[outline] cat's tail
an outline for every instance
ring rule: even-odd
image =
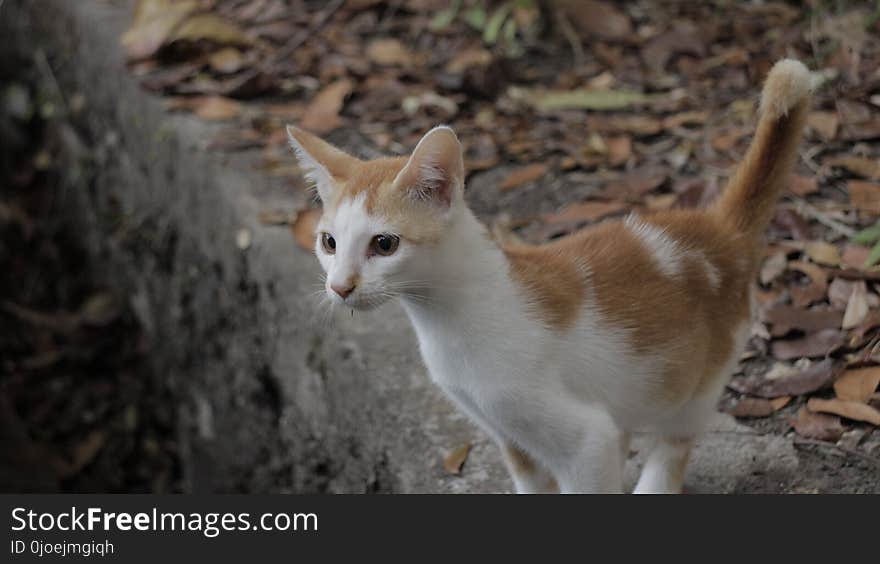
[[[759,110],[760,118],[754,138],[742,162],[714,207],[714,211],[727,221],[731,221],[739,231],[754,236],[761,236],[772,218],[775,204],[788,182],[790,173],[797,156],[797,151],[809,108],[812,85],[810,72],[800,61],[785,58],[776,63],[768,74],[762,93]]]

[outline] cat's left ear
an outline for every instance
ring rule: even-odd
[[[300,165],[306,178],[314,184],[323,203],[328,204],[332,201],[332,197],[338,183],[346,180],[360,161],[310,133],[294,126],[287,126],[287,131],[290,143],[298,159]]]
[[[438,126],[425,134],[416,147],[408,162],[395,179],[394,184],[398,189],[406,190],[414,200],[434,204],[447,209],[463,189],[464,173],[462,150],[461,144],[451,128],[444,126]]]

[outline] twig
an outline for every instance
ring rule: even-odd
[[[865,461],[880,467],[880,459],[869,455],[860,451],[846,447],[841,446],[837,444],[818,440],[799,437],[795,437],[793,443],[795,446],[804,445],[809,445],[822,447],[837,450],[843,453],[855,456]]]
[[[809,216],[835,231],[839,234],[849,238],[855,236],[855,230],[833,219],[822,213],[814,207],[801,198],[791,198],[798,212]]]
[[[312,25],[295,36],[276,52],[275,60],[279,61],[288,57],[308,39],[323,28],[333,14],[344,4],[344,0],[333,0],[327,8],[320,14]]]
[[[61,107],[66,112],[67,110],[67,105],[62,91],[59,84],[56,79],[54,74],[44,52],[39,48],[34,55],[35,62],[41,73],[50,84],[54,92],[57,97]]]
[[[573,54],[575,66],[579,66],[583,63],[584,53],[580,37],[574,29],[566,15],[560,10],[556,8],[555,13],[558,26],[571,47]]]

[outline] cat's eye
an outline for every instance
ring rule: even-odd
[[[370,244],[370,250],[372,253],[384,256],[388,256],[394,253],[398,248],[400,240],[396,235],[386,234],[375,235]]]
[[[334,254],[336,249],[336,242],[334,238],[328,233],[325,232],[321,234],[321,240],[322,246],[324,250],[327,254]]]

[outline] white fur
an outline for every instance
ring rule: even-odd
[[[663,229],[641,221],[635,214],[631,214],[625,218],[625,224],[635,236],[637,236],[653,255],[656,265],[666,276],[673,278],[680,275],[682,268],[682,263],[685,253],[678,242],[671,238]]]

